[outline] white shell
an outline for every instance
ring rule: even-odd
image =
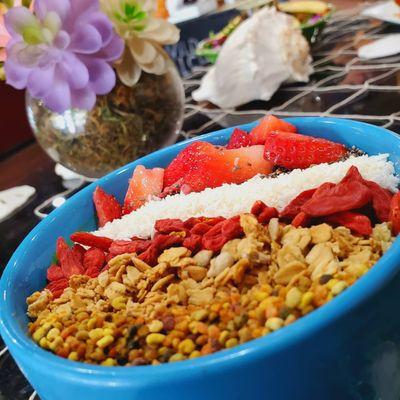
[[[0,222],[1,222],[10,216],[27,202],[36,192],[35,188],[27,185],[23,185],[5,190],[0,192]]]
[[[365,45],[359,48],[358,53],[358,57],[365,59],[372,59],[386,57],[394,55],[400,53],[400,34],[393,34]]]
[[[265,7],[244,22],[229,36],[220,53],[216,63],[203,78],[200,88],[192,94],[196,101],[209,101],[222,108],[231,108],[253,100],[269,100],[284,81],[296,81],[307,82],[312,69],[308,43],[301,33],[300,29],[295,27],[295,21],[293,17],[277,11],[273,8]]]

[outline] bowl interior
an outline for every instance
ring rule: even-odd
[[[128,165],[112,173],[83,189],[45,219],[30,233],[19,247],[8,264],[0,283],[0,292],[3,300],[0,309],[0,331],[8,343],[12,342],[20,347],[33,348],[46,354],[31,342],[26,333],[27,320],[25,299],[33,292],[42,288],[45,284],[45,272],[53,257],[57,236],[67,237],[76,230],[91,230],[95,228],[94,212],[92,202],[92,193],[98,184],[122,201],[126,190],[129,177],[136,165],[142,164],[148,167],[165,167],[187,143],[199,140],[204,140],[217,144],[225,144],[234,128],[229,128],[184,142],[151,154]],[[390,159],[394,163],[396,172],[400,174],[400,137],[390,131],[371,125],[347,120],[311,117],[313,118],[292,118],[286,119],[298,127],[299,132],[340,142],[348,146],[355,146],[369,154],[390,153]],[[342,305],[342,313],[349,309],[349,304],[343,304],[341,297],[352,296],[352,306],[374,291],[388,279],[397,267],[393,262],[387,266],[382,264],[381,268],[372,270],[351,288],[330,303],[306,317],[310,321],[314,320],[315,324],[321,323],[313,314],[324,315],[325,310],[329,305],[330,313],[326,318],[332,318]],[[398,239],[384,257],[394,259],[400,250],[400,245]],[[242,129],[250,130],[256,123],[241,126]],[[285,338],[285,331],[292,326],[282,330],[281,338]],[[300,324],[300,320],[293,325]]]

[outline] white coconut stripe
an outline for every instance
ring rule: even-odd
[[[371,180],[392,191],[397,190],[399,179],[394,174],[394,168],[392,162],[388,161],[388,154],[383,155],[352,157],[344,161],[328,164],[320,164],[304,170],[294,170],[289,173],[280,175],[274,178],[264,178],[257,176],[241,184],[226,184],[220,187],[186,195],[179,194],[156,201],[150,201],[139,209],[119,219],[107,224],[94,234],[115,239],[122,239],[134,236],[143,237],[152,236],[154,224],[157,220],[167,218],[178,218],[184,220],[189,218],[202,216],[211,217],[219,216],[230,217],[249,211],[256,200],[262,200],[268,205],[281,210],[294,198],[303,191],[317,187],[326,181],[337,183],[342,179],[352,165],[356,166],[365,179]]]

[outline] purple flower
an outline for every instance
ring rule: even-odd
[[[95,105],[96,95],[108,94],[115,85],[115,72],[110,64],[121,56],[124,46],[122,39],[117,36],[109,19],[100,11],[98,0],[35,0],[34,14],[24,7],[11,8],[5,16],[6,27],[12,37],[7,46],[7,59],[4,66],[6,74],[7,83],[18,89],[27,88],[31,96],[42,100],[47,107],[56,112],[61,113],[70,108],[91,109]]]

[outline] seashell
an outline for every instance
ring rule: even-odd
[[[297,25],[295,18],[286,14],[279,12],[274,8],[265,7],[241,24],[228,38],[220,52],[216,63],[203,78],[199,89],[193,93],[193,98],[197,101],[208,101],[222,108],[228,108],[235,107],[253,100],[269,100],[283,82],[307,82],[312,71],[311,60],[308,44]]]

